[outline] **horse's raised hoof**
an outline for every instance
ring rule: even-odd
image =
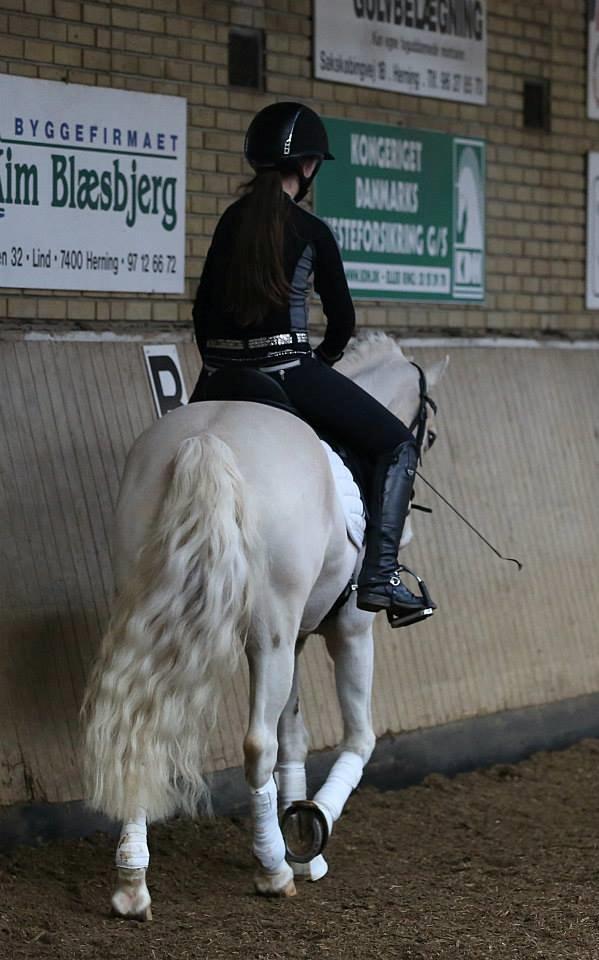
[[[295,896],[297,892],[295,887],[293,871],[289,865],[284,862],[280,869],[274,873],[269,873],[260,866],[254,877],[254,881],[256,892],[262,896],[279,897],[290,897]]]
[[[328,864],[322,855],[319,855],[308,863],[301,863],[293,862],[292,867],[295,879],[315,882],[323,878],[328,873]]]
[[[322,853],[329,839],[329,826],[323,810],[314,801],[302,800],[291,804],[284,812],[281,821],[281,829],[285,842],[287,860],[293,863],[308,864]]]
[[[139,869],[119,868],[117,872],[118,876],[118,884],[111,901],[113,916],[145,922],[152,920],[151,899],[145,880],[146,869]]]

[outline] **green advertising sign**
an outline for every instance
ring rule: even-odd
[[[484,296],[485,180],[485,141],[437,133],[335,119],[324,119],[335,162],[324,162],[316,182],[315,212],[329,224],[340,247],[350,289],[355,299],[391,299],[437,301],[483,300]]]

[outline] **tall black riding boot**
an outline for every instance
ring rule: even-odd
[[[436,607],[429,596],[426,585],[416,576],[422,595],[412,593],[402,581],[400,575],[406,568],[398,565],[398,549],[409,506],[418,460],[418,451],[415,441],[409,440],[404,442],[379,461],[376,468],[373,487],[373,494],[366,543],[366,554],[358,582],[357,605],[360,609],[374,612],[385,608],[391,626],[402,626],[417,622],[431,615]]]

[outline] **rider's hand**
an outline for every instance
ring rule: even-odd
[[[315,357],[326,365],[331,367],[343,356],[343,352],[333,357],[326,354],[322,348],[322,344],[319,344],[313,352]]]

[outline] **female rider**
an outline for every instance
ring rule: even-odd
[[[357,606],[368,611],[388,610],[397,626],[415,622],[429,614],[435,606],[409,590],[398,575],[397,553],[410,499],[418,457],[417,445],[406,426],[370,395],[331,367],[341,356],[354,330],[355,315],[338,246],[327,224],[298,205],[305,196],[323,160],[333,160],[323,122],[312,109],[296,102],[279,102],[262,109],[251,122],[245,140],[245,157],[256,173],[243,196],[227,209],[218,223],[205,262],[193,310],[196,338],[205,365],[191,400],[202,399],[207,377],[219,367],[246,365],[265,371],[281,382],[293,405],[316,430],[322,430],[375,463],[364,564],[358,581]],[[313,353],[308,342],[308,299],[311,277],[327,319],[326,335]]]

